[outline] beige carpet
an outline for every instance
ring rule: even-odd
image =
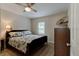
[[[33,56],[53,56],[54,54],[54,45],[50,43],[48,44],[47,44],[36,52],[36,53],[33,54]],[[3,49],[5,50],[1,52],[0,55],[1,56],[20,56],[22,55],[15,52],[15,51],[8,49]]]

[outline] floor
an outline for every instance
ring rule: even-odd
[[[32,55],[35,56],[53,56],[54,54],[54,45],[51,43],[47,43],[49,44],[45,44],[44,47],[43,47],[37,51],[37,52]],[[1,52],[0,55],[1,56],[18,56],[21,55],[12,50],[8,49],[3,49],[5,50]]]

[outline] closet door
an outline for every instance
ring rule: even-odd
[[[55,41],[54,48],[54,55],[57,56],[66,56],[70,55],[70,33],[69,28],[55,28],[55,32],[54,35],[55,33],[55,38],[54,43]]]

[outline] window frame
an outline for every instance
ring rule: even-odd
[[[38,22],[38,34],[45,34],[45,22]],[[42,28],[42,32],[41,30]]]

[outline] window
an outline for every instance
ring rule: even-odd
[[[41,34],[45,34],[45,22],[39,22],[38,25],[38,33]]]

